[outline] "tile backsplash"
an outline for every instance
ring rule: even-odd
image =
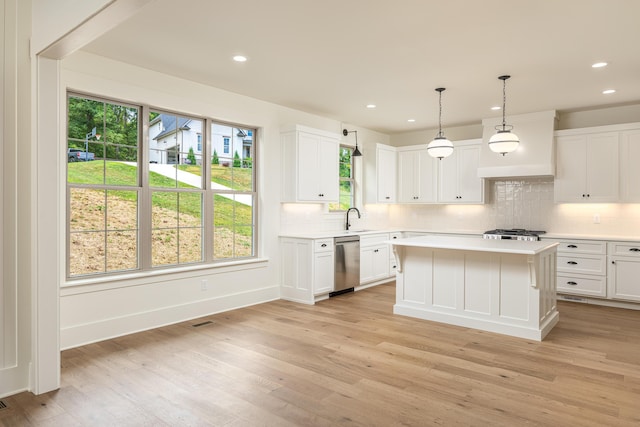
[[[364,218],[352,221],[353,227],[374,229],[395,228],[435,231],[479,232],[496,228],[522,228],[546,231],[550,233],[615,237],[622,236],[640,239],[640,204],[598,203],[555,204],[553,198],[553,177],[486,181],[486,203],[482,205],[453,205],[367,204],[361,210]],[[328,213],[323,205],[306,205],[284,204],[281,210],[281,232],[311,232],[340,230],[344,228],[344,213]]]

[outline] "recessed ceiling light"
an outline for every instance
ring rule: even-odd
[[[237,55],[233,57],[233,60],[237,62],[246,62],[248,58],[242,55]]]
[[[601,92],[604,94],[612,94],[616,92],[616,90],[614,89],[608,89]]]
[[[598,62],[593,64],[592,63],[592,68],[600,68],[604,67],[608,65],[607,62]]]
[[[377,108],[376,107],[376,105],[374,104],[370,104],[366,105],[366,108],[371,109]]]
[[[408,119],[407,121],[411,123],[415,122],[417,120],[413,119]]]
[[[491,107],[491,109],[492,110],[496,111],[501,109],[501,107],[499,106],[495,106]]]

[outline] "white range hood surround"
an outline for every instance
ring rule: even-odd
[[[518,115],[507,116],[506,124],[514,126],[513,132],[519,137],[520,143],[516,150],[503,156],[492,151],[488,145],[489,138],[496,133],[495,127],[502,124],[502,117],[483,119],[483,142],[480,153],[478,176],[482,178],[498,178],[544,176],[555,176],[555,155],[554,132],[558,119],[556,110]]]

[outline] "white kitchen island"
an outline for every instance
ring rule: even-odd
[[[423,236],[390,241],[397,261],[395,314],[402,315],[541,341],[559,320],[556,304],[556,243],[540,241],[492,240],[468,237]]]

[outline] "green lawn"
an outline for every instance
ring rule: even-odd
[[[136,186],[138,169],[133,166],[118,162],[97,160],[90,162],[76,162],[68,163],[68,182],[82,184],[104,184],[113,185]],[[252,207],[228,199],[218,195],[214,195],[214,226],[232,229],[232,225],[252,226]],[[176,197],[174,192],[158,190],[153,192],[153,206],[173,211],[176,211]],[[200,197],[180,197],[180,211],[182,215],[187,214],[201,219],[201,208]],[[158,188],[169,188],[174,187],[175,183],[173,179],[151,172],[149,176],[150,186]],[[251,175],[251,170],[234,169],[234,180],[237,188],[249,186],[250,191]],[[133,191],[110,191],[110,195],[129,201],[133,201],[137,198]],[[219,174],[217,169],[226,169],[225,173],[230,169],[212,165],[212,169],[216,170],[213,181],[227,186],[229,182],[220,182],[217,177],[225,174]],[[200,167],[184,165],[179,168],[190,172],[200,174]],[[251,230],[248,226],[235,229],[237,233],[247,236],[251,236]],[[196,188],[183,183],[178,182],[178,188]]]
[[[220,165],[211,165],[211,181],[223,185],[237,191],[252,191],[253,185],[253,180],[252,169],[248,168],[240,168],[224,167]],[[193,165],[178,165],[179,169],[196,175],[201,176],[201,166]]]

